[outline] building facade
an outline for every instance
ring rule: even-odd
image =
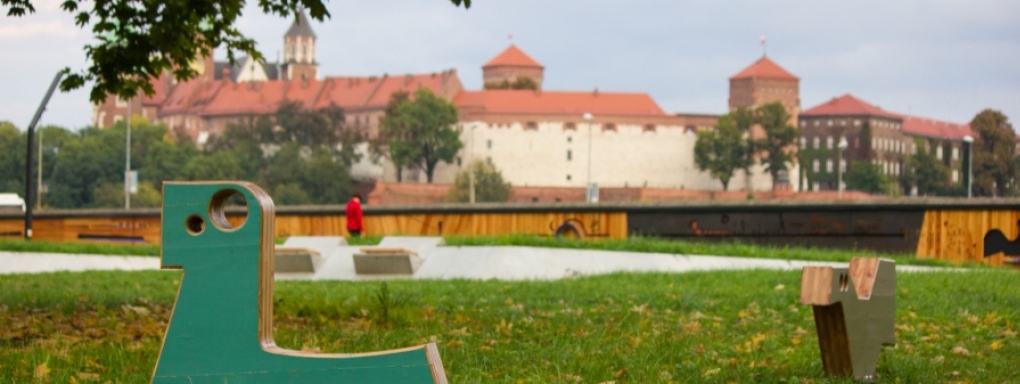
[[[802,165],[805,176],[805,188],[812,190],[833,190],[837,188],[837,172],[849,172],[854,162],[865,162],[878,165],[883,175],[893,180],[899,179],[903,174],[908,156],[916,153],[920,150],[930,150],[952,170],[947,184],[961,181],[963,138],[973,134],[968,124],[959,124],[890,112],[851,95],[846,94],[806,110],[800,114],[799,124],[801,129],[800,148],[811,161]],[[842,139],[846,139],[847,145],[840,158],[837,146]]]

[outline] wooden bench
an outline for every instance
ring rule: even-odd
[[[280,273],[314,273],[322,263],[322,258],[319,252],[308,248],[275,247],[275,272]]]
[[[418,256],[417,252],[404,248],[378,247],[360,248],[360,252],[353,255],[355,271],[359,275],[363,274],[368,275],[412,275],[422,263],[422,259]]]

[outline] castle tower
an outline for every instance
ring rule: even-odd
[[[512,44],[508,48],[492,59],[482,67],[483,71],[483,82],[486,89],[509,87],[528,83],[522,78],[527,78],[534,82],[535,90],[541,90],[544,73],[544,67],[517,47]]]
[[[789,116],[789,124],[796,127],[798,123],[798,116],[800,112],[799,79],[764,55],[762,58],[730,78],[729,110],[733,112],[740,108],[755,108],[775,102],[780,102],[786,110]],[[790,171],[784,180],[765,180],[769,174],[760,171],[745,173],[745,189],[750,190],[757,190],[768,189],[763,186],[770,184],[773,191],[777,193],[784,193],[789,191],[790,187],[795,191],[800,190],[800,171],[797,165],[791,167]],[[766,137],[765,131],[758,125],[751,126],[750,136],[758,140]],[[795,165],[797,146],[792,144],[788,149],[793,155]]]
[[[778,101],[785,107],[792,119],[790,123],[796,125],[796,119],[800,111],[799,86],[799,79],[764,55],[762,58],[729,79],[730,87],[729,108],[731,112],[741,107],[752,108]]]
[[[303,9],[297,11],[294,23],[284,36],[284,58],[282,78],[288,80],[313,79],[317,77],[318,64],[315,58],[316,46],[316,36],[312,29]]]

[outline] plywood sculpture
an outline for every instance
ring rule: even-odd
[[[356,354],[317,354],[281,349],[273,341],[273,272],[274,206],[268,195],[252,183],[212,183],[167,183],[164,188],[162,223],[162,268],[183,268],[183,279],[152,382],[163,383],[446,383],[445,373],[435,344],[397,350]],[[247,210],[246,221],[227,220],[224,208],[228,200],[237,201],[235,195],[242,197]]]
[[[812,305],[824,369],[827,374],[834,376],[850,376],[859,381],[874,381],[879,356],[882,345],[895,345],[895,299],[896,277],[894,261],[875,258],[853,258],[848,268],[816,267],[805,267],[802,272],[801,303]]]

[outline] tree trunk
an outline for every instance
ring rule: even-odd
[[[396,166],[397,176],[397,183],[402,182],[402,175],[403,167],[401,166]]]

